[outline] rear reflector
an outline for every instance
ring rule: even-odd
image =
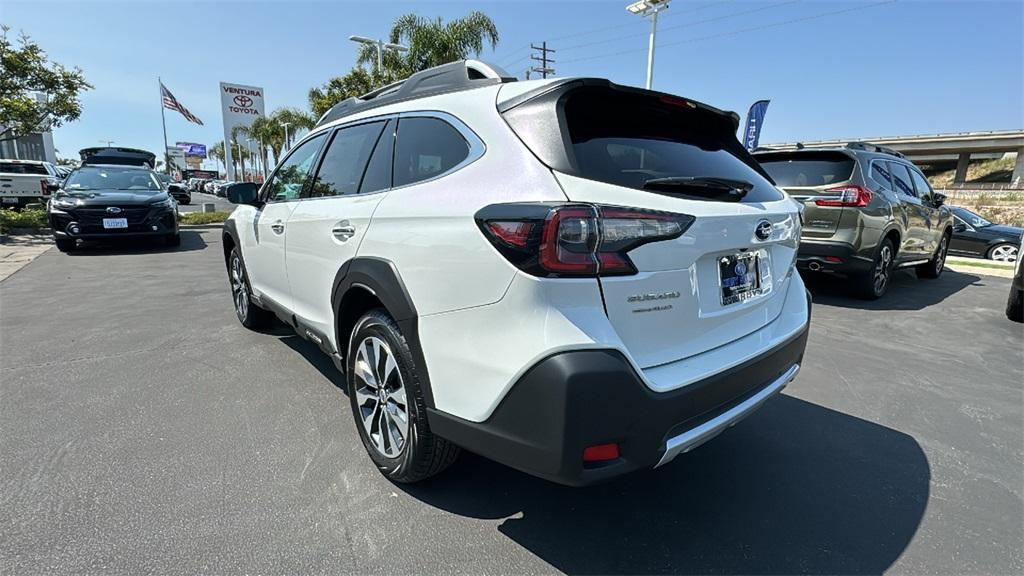
[[[619,458],[619,450],[617,444],[604,444],[592,446],[585,448],[583,455],[583,462],[597,462],[614,460]]]
[[[825,260],[831,263],[841,263],[842,259],[838,257],[832,256],[827,256],[826,255]]]

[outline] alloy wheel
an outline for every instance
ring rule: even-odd
[[[889,279],[891,262],[892,262],[892,250],[887,244],[882,246],[874,272],[874,289],[876,294],[882,293]]]
[[[936,274],[940,273],[943,269],[948,247],[948,238],[945,236],[943,236],[940,244],[938,252],[936,256],[935,269]]]
[[[232,255],[230,271],[232,292],[237,315],[243,320],[247,317],[249,306],[248,288],[246,284],[245,277],[242,267],[241,261],[238,255]]]
[[[357,350],[354,366],[354,389],[361,422],[370,441],[376,451],[387,458],[395,458],[400,455],[406,445],[409,433],[409,412],[406,392],[401,374],[392,351],[386,342],[374,335],[363,339]]]
[[[991,259],[998,261],[1012,262],[1017,260],[1018,254],[1018,247],[1007,244],[998,246],[991,251]]]

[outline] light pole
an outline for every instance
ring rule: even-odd
[[[670,0],[641,0],[625,7],[630,13],[646,17],[650,16],[651,22],[651,30],[649,40],[649,47],[647,67],[647,72],[646,89],[651,90],[652,86],[657,22],[658,13],[663,10],[668,8]]]
[[[361,36],[353,35],[348,38],[355,42],[366,45],[371,45],[376,47],[377,57],[377,69],[378,75],[382,74],[383,49],[393,50],[397,52],[408,52],[408,47],[402,45],[390,43],[386,43],[382,40],[376,40]]]
[[[291,124],[290,122],[283,122],[282,125],[284,129],[284,142],[283,151],[287,151],[290,147],[288,128]]]
[[[256,159],[253,150],[252,146],[253,138],[247,138],[247,148],[249,152],[250,156],[250,163],[252,167],[252,177],[255,181],[256,167]]]

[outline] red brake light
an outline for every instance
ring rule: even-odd
[[[476,215],[478,223],[487,237],[504,256],[521,269],[538,276],[566,276],[585,277],[635,274],[637,270],[626,253],[645,243],[672,239],[682,235],[695,219],[689,215],[598,205],[574,204],[558,205],[535,203],[531,204],[503,204],[488,206]]]
[[[820,198],[814,201],[817,206],[837,207],[865,207],[870,203],[872,196],[872,192],[860,186],[851,185],[831,188],[824,191],[828,193],[835,194],[836,198]]]
[[[50,195],[49,191],[47,187],[48,183],[46,179],[41,179],[40,181],[41,191],[41,195],[44,196],[48,196]]]
[[[488,227],[494,235],[510,245],[522,248],[526,246],[534,224],[529,222],[515,221],[494,221],[487,224]]]

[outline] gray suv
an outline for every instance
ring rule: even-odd
[[[865,299],[877,299],[887,291],[893,269],[913,266],[920,278],[938,278],[942,271],[952,231],[952,217],[949,209],[944,206],[945,196],[934,192],[919,169],[899,152],[870,144],[852,143],[844,147],[782,151],[758,151],[754,156],[779,186],[805,207],[803,230],[797,264],[803,270],[844,273],[854,282],[854,290]]]

